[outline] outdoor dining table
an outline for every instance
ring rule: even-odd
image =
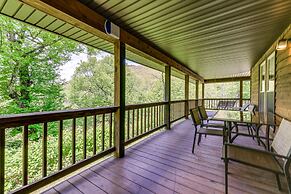
[[[256,133],[256,137],[258,141],[258,143],[261,142],[265,147],[268,151],[270,148],[270,127],[276,128],[276,126],[279,126],[281,120],[278,116],[273,113],[269,112],[257,112],[230,110],[218,110],[211,119],[211,120],[216,121],[223,121],[225,124],[224,134],[226,135],[224,139],[224,142],[234,140],[237,136],[242,135],[244,134],[240,133],[235,133],[235,137],[231,138],[232,130],[232,124],[238,123],[242,123],[250,125],[255,127]],[[262,141],[260,136],[259,135],[259,130],[261,126],[266,126],[266,133],[264,139],[267,141],[265,142]]]

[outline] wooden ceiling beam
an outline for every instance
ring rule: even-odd
[[[227,78],[211,79],[205,79],[204,82],[206,84],[211,83],[215,83],[230,82],[241,81],[250,80],[250,76],[244,76],[242,77],[233,77]]]
[[[117,41],[117,40],[106,34],[104,29],[105,17],[92,10],[77,0],[58,0],[54,1],[50,0],[20,0],[23,2],[33,7],[57,18],[64,20],[72,25],[91,33],[101,38],[113,43]],[[154,47],[150,44],[138,38],[120,27],[120,41],[140,51],[146,55],[149,55],[157,59],[165,64],[173,67],[191,76],[195,79],[199,80],[203,82],[204,81],[203,77],[198,74],[179,62],[170,57],[162,51]]]

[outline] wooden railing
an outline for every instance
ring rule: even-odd
[[[171,101],[171,106],[170,111],[171,109],[170,116],[170,121],[173,122],[174,122],[184,117],[185,117],[185,103],[188,101],[184,100],[177,100],[175,101]]]
[[[206,109],[218,110],[221,109],[232,109],[239,108],[240,106],[240,99],[238,98],[206,98],[202,101],[204,101],[204,105]],[[242,99],[242,107],[245,104],[250,103],[250,99]],[[234,106],[231,106],[232,105]]]
[[[197,100],[193,99],[191,99],[187,102],[189,103],[188,109],[189,107],[189,112],[191,108],[192,109],[196,107],[197,105]]]
[[[7,132],[8,133],[16,129],[22,133],[20,140],[22,147],[20,151],[22,158],[19,165],[22,170],[18,170],[18,174],[14,175],[20,182],[14,186],[19,188],[12,193],[24,193],[33,191],[80,168],[90,163],[115,151],[114,142],[114,114],[119,107],[101,107],[99,108],[45,112],[32,113],[2,116],[0,118],[0,194],[4,193],[5,181],[11,181],[6,179],[5,171],[9,170],[5,165],[5,157],[12,157],[5,153],[5,146],[8,146]],[[153,132],[166,126],[165,121],[165,107],[168,102],[158,102],[156,103],[151,103],[126,106],[125,123],[125,146]],[[185,103],[188,103],[189,109],[195,107],[199,103],[195,100],[171,101],[171,111],[170,113],[171,123],[185,117]],[[29,135],[36,128],[41,130],[41,139],[37,142],[41,148],[38,153],[31,153],[29,145],[33,143]],[[32,154],[38,155],[40,159],[39,175],[37,177],[31,174],[29,166],[32,164],[28,157]],[[50,152],[56,152],[56,158],[49,158]],[[55,142],[50,142],[52,138],[50,130],[54,130],[54,137]],[[51,167],[48,161],[53,161],[55,166]],[[50,144],[54,144],[54,150],[50,150]]]
[[[19,178],[23,187],[13,192],[18,193],[24,193],[32,191],[72,172],[114,151],[115,149],[113,145],[113,114],[117,109],[118,107],[104,107],[99,108],[64,111],[57,111],[22,114],[4,116],[0,117],[0,193],[4,193],[5,177],[5,138],[7,133],[14,128],[22,131],[22,160],[21,164],[22,170],[22,174]],[[31,175],[28,170],[29,164],[29,134],[36,128],[42,128],[42,138],[41,142],[42,146],[42,154],[38,153],[30,153],[31,154],[40,155],[41,159],[41,176],[39,182],[34,179],[30,180]],[[49,132],[49,131],[53,130],[57,131],[57,142],[55,142],[58,154],[57,161],[57,169],[48,171],[48,153],[55,151],[53,150],[48,150]],[[63,144],[63,139],[68,137],[66,136],[71,136],[70,159],[66,156],[63,155],[64,151],[64,146],[69,147]],[[82,139],[82,151],[76,149],[76,142],[81,140],[78,138]],[[87,135],[90,127],[90,137]],[[64,164],[64,160],[67,160],[66,164]],[[6,156],[10,158],[14,156]]]
[[[164,107],[166,103],[167,102],[159,102],[155,103],[151,103],[134,105],[130,105],[126,106],[125,131],[125,143],[126,145],[139,139],[165,126],[164,115]]]

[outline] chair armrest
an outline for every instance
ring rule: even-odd
[[[259,152],[271,155],[275,157],[277,157],[285,159],[289,159],[288,157],[281,155],[280,155],[276,153],[264,150],[261,150],[249,147],[238,145],[236,144],[226,143],[223,145],[227,146],[231,146],[240,148],[245,149],[252,151],[253,151]]]
[[[265,136],[257,136],[243,133],[239,133],[233,132],[231,133],[237,134],[243,136],[252,137],[256,137],[254,138],[258,137],[262,139],[267,139]],[[270,138],[268,139],[271,140],[272,141],[274,139]]]

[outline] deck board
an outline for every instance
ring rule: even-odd
[[[195,156],[191,153],[193,137],[193,128],[191,120],[186,120],[177,124],[169,131],[161,132],[127,149],[124,158],[120,159],[110,158],[103,162],[90,168],[75,176],[46,191],[48,193],[118,193],[126,194],[129,193],[187,193],[191,194],[200,193],[213,193],[217,194],[224,193],[224,164],[221,158],[222,138],[210,136],[203,137],[200,145],[195,147]],[[275,176],[271,173],[236,163],[230,161],[229,193],[239,194],[250,193],[262,193],[266,194],[287,193],[286,189],[284,185],[284,192],[278,192]],[[235,141],[235,143],[246,145],[258,148],[256,142],[250,138],[246,137],[238,137]]]

